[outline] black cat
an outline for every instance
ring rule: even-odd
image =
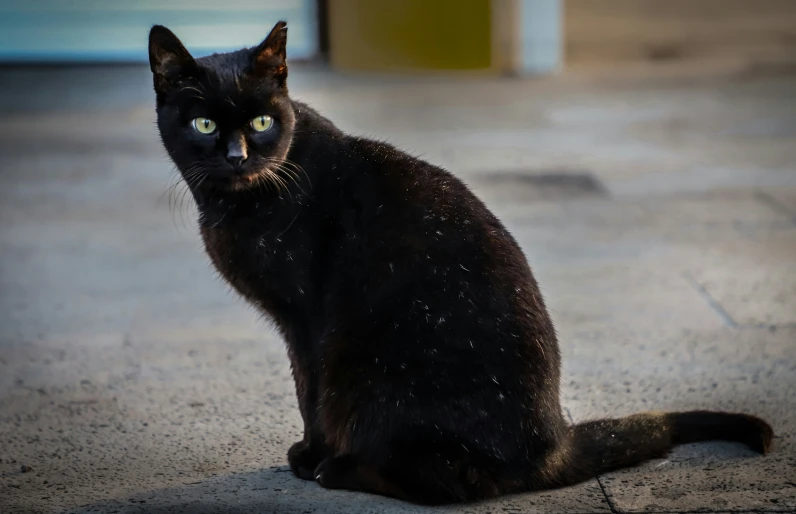
[[[427,504],[458,502],[573,484],[605,472],[665,455],[672,445],[714,439],[741,441],[762,454],[769,448],[773,432],[767,423],[749,415],[711,412],[647,413],[568,426],[559,405],[559,353],[554,328],[522,251],[508,231],[468,188],[451,174],[384,143],[346,135],[308,106],[289,99],[286,83],[286,24],[280,21],[258,47],[194,60],[174,34],[160,25],[150,30],[149,53],[157,100],[158,125],[165,148],[182,173],[196,200],[202,236],[208,253],[221,275],[245,298],[271,317],[286,341],[305,427],[304,438],[288,451],[289,464],[298,477],[317,480],[324,487],[367,491]]]

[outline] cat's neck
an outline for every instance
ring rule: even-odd
[[[293,217],[312,200],[305,191],[304,186],[293,184],[279,192],[266,188],[258,188],[241,191],[215,191],[208,193],[197,192],[195,196],[200,226],[207,228],[227,228],[233,226],[240,228],[246,226],[263,227],[276,223],[281,223],[283,219]]]

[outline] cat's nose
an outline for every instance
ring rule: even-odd
[[[240,172],[243,164],[247,158],[245,156],[241,155],[228,154],[226,157],[227,161],[234,167],[236,171]]]
[[[226,156],[226,160],[235,167],[237,171],[241,171],[241,167],[247,158],[247,151],[245,141],[241,138],[233,138],[228,145],[228,151]]]

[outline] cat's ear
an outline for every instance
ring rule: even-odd
[[[265,39],[254,51],[252,59],[252,67],[256,75],[263,76],[270,76],[274,78],[280,86],[284,86],[287,76],[286,54],[287,34],[287,23],[284,21],[279,21],[273,28],[269,34]]]
[[[156,24],[151,30],[149,36],[149,55],[150,67],[153,74],[155,88],[156,92],[164,92],[171,88],[179,78],[189,75],[195,68],[196,64],[193,58],[180,41],[168,28]]]

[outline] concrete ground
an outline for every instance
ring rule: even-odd
[[[646,410],[712,408],[751,412],[769,420],[777,433],[773,453],[761,458],[738,444],[714,443],[679,447],[669,457],[562,490],[514,496],[471,506],[429,509],[368,495],[326,490],[293,477],[286,466],[286,451],[302,432],[284,347],[273,331],[216,278],[200,248],[190,202],[164,194],[175,178],[155,133],[148,70],[144,67],[0,70],[0,448],[0,512],[99,512],[420,513],[796,512],[796,163],[796,77],[567,77],[535,80],[354,78],[311,69],[292,70],[292,91],[351,132],[381,137],[458,173],[501,215],[521,243],[539,279],[559,330],[564,361],[563,404],[574,421]]]

